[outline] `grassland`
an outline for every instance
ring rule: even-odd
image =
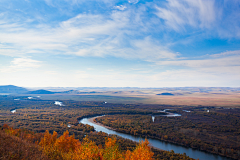
[[[118,89],[107,89],[96,88],[84,90],[78,94],[64,94],[60,93],[49,95],[38,95],[44,100],[64,100],[87,101],[104,101],[112,103],[137,104],[157,104],[174,105],[197,106],[201,105],[204,106],[208,106],[231,107],[240,107],[240,88],[173,88],[151,89],[146,89],[132,88],[124,90],[120,88]],[[157,95],[163,93],[170,93],[174,95]],[[96,91],[96,93],[91,93],[92,91]]]

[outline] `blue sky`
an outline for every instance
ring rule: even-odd
[[[240,87],[240,0],[148,0],[56,0],[0,0],[0,85],[6,85],[10,84],[27,87],[183,87],[187,86],[224,87]]]

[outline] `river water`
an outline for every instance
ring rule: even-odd
[[[16,112],[16,109],[14,109],[9,112],[14,113]]]
[[[172,150],[176,153],[182,153],[180,154],[186,153],[186,155],[192,158],[202,160],[233,160],[230,158],[228,158],[217,155],[212,154],[190,148],[188,148],[181,146],[158,140],[154,139],[148,138],[150,145],[156,148],[169,151]],[[80,120],[79,123],[86,124],[93,126],[96,131],[99,132],[101,131],[105,133],[119,136],[124,138],[129,139],[133,141],[138,142],[141,140],[145,140],[140,137],[118,132],[115,131],[104,127],[97,124],[93,123],[88,120],[91,118],[84,118]],[[101,116],[97,116],[93,118],[96,118]]]

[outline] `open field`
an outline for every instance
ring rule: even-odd
[[[131,104],[148,104],[171,105],[198,106],[200,105],[205,106],[236,107],[240,107],[240,88],[220,87],[190,87],[156,88],[132,88],[128,87],[122,88],[92,87],[60,88],[62,87],[54,88],[25,88],[14,86],[0,86],[0,94],[3,95],[5,94],[10,95],[17,97],[25,97],[26,101],[30,96],[30,98],[44,100],[62,100],[85,101],[98,101],[114,103]]]
[[[195,95],[177,96],[158,96],[152,95],[154,96],[149,96],[148,99],[145,100],[145,103],[154,104],[158,104],[177,105],[197,106],[199,106],[197,105],[208,106],[217,106],[236,107],[240,107],[240,94],[236,95],[229,95],[225,94],[221,95],[205,94],[197,94],[199,95]]]
[[[133,90],[131,91],[105,91],[96,93],[88,94],[62,94],[44,95],[40,95],[41,99],[48,100],[66,100],[89,101],[104,101],[114,103],[138,104],[156,104],[175,105],[198,106],[198,105],[207,106],[211,106],[240,107],[240,94],[238,91],[232,92],[228,91],[214,92],[198,92],[176,91],[172,91],[173,95],[156,95],[162,93],[170,93],[162,90]]]

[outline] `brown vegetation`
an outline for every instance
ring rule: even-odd
[[[194,148],[205,151],[229,157],[237,159],[240,158],[240,147],[239,143],[240,137],[240,109],[224,109],[225,113],[222,112],[223,109],[213,109],[209,112],[201,111],[197,108],[195,110],[187,113],[183,111],[179,110],[177,111],[182,113],[182,117],[171,117],[156,116],[154,123],[150,115],[118,115],[110,116],[112,115],[97,118],[96,121],[113,128],[120,132],[131,134],[137,136],[148,137],[166,141],[188,147]]]
[[[81,101],[63,101],[64,106],[58,106],[54,105],[54,101],[30,100],[16,101],[12,100],[16,97],[7,96],[5,97],[0,97],[0,125],[7,124],[16,129],[9,129],[8,132],[21,138],[27,139],[29,143],[39,142],[42,135],[47,129],[51,135],[55,131],[61,136],[67,129],[70,135],[75,135],[76,139],[83,141],[85,135],[88,135],[88,139],[95,142],[98,147],[105,146],[105,139],[110,137],[102,132],[98,133],[94,132],[94,128],[88,125],[79,124],[78,120],[84,117],[94,116],[104,114],[115,115],[104,124],[117,129],[119,131],[137,135],[141,135],[163,140],[182,145],[203,150],[222,155],[233,157],[239,156],[240,153],[237,148],[239,148],[239,118],[240,113],[237,108],[233,109],[211,107],[207,106],[206,107],[200,106],[196,107],[182,106],[157,105],[149,104],[116,104],[100,102]],[[153,124],[150,115],[159,115],[159,111],[168,108],[175,109],[171,111],[181,113],[182,117],[175,118],[157,117]],[[124,152],[128,150],[132,151],[136,148],[136,144],[128,140],[117,138],[116,140],[120,150]],[[186,156],[165,151],[161,151],[152,149],[154,152],[154,158],[167,159],[173,157],[190,158]],[[131,115],[122,120],[113,118],[120,118],[119,114]],[[11,113],[10,110],[17,108],[17,113]],[[191,110],[191,113],[187,113],[182,110]],[[210,110],[209,114],[205,110]],[[141,117],[136,118],[137,115]],[[24,97],[20,97],[22,100]]]
[[[64,132],[60,137],[58,137],[56,131],[51,134],[47,131],[43,134],[35,134],[31,132],[11,128],[4,124],[3,129],[0,132],[1,137],[0,138],[1,145],[0,148],[1,153],[0,158],[3,159],[41,159],[64,160],[93,160],[97,159],[110,160],[116,159],[117,160],[149,160],[153,159],[153,153],[148,145],[148,141],[142,142],[138,145],[134,151],[127,150],[126,152],[120,151],[116,143],[116,138],[106,138],[105,145],[104,147],[98,146],[92,141],[85,137],[82,142],[74,138],[74,135],[70,136],[68,131]],[[38,135],[42,135],[40,142],[36,141],[33,143],[32,139],[36,139],[40,136]],[[18,138],[22,136],[22,139]]]
[[[47,160],[48,158],[43,152],[39,150],[40,148],[39,146],[33,143],[28,142],[25,140],[21,139],[18,137],[12,136],[3,132],[4,131],[0,130],[0,159],[6,160],[4,159],[15,160],[23,159],[26,160]]]

